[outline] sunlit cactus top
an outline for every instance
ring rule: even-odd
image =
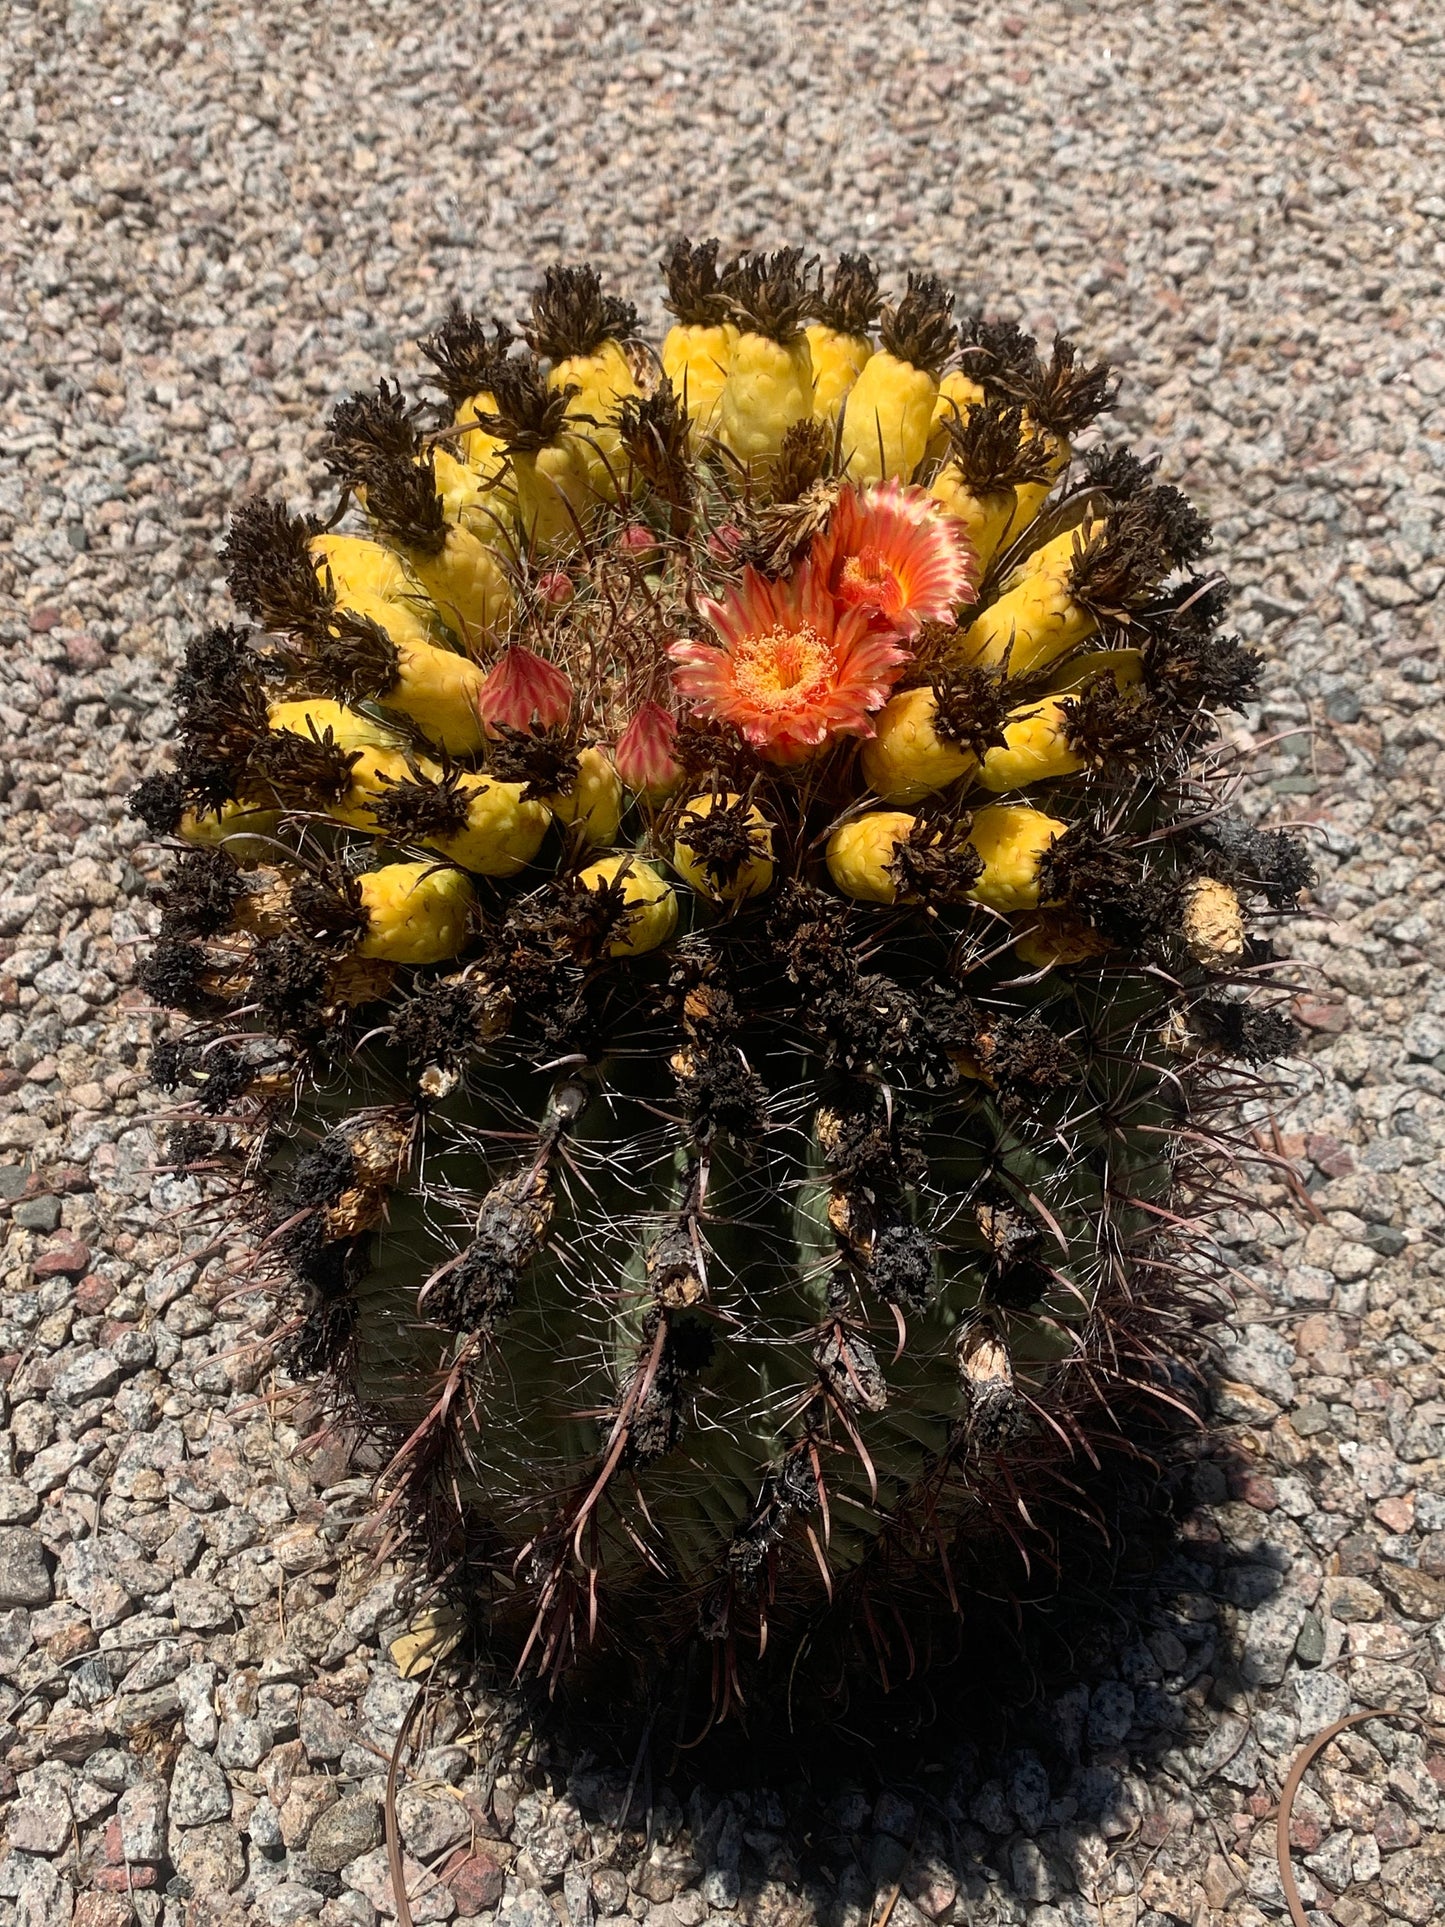
[[[1206,768],[1215,712],[1249,694],[1258,662],[1222,629],[1227,587],[1203,568],[1208,524],[1153,467],[1088,430],[1115,392],[1107,368],[956,304],[933,275],[887,289],[862,255],[824,265],[795,248],[738,256],[678,241],[663,264],[671,324],[657,347],[589,266],[548,269],[517,326],[454,309],[420,343],[428,400],[387,379],[332,409],[324,454],[337,491],[321,513],[266,498],[237,506],[223,554],[234,598],[257,628],[218,628],[191,644],[179,681],[176,767],[143,783],[134,804],[154,834],[194,846],[172,870],[144,984],[191,1021],[157,1043],[155,1074],[199,1115],[182,1148],[262,1202],[262,1259],[289,1282],[288,1356],[393,1442],[388,1488],[445,1570],[464,1575],[511,1658],[554,1675],[585,1654],[709,1640],[721,1705],[775,1628],[870,1627],[908,1569],[908,1598],[955,1610],[972,1556],[1124,1411],[1155,1386],[1172,1299],[1151,1238],[1180,1212],[1225,1058],[1258,1064],[1288,1045],[1287,1020],[1229,990],[1268,955],[1248,918],[1291,904],[1309,873],[1295,844],[1226,814]]]

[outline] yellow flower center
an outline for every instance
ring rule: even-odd
[[[828,642],[809,624],[789,628],[781,624],[739,643],[734,655],[734,681],[739,694],[758,707],[772,710],[799,709],[828,692],[835,678],[835,663]]]
[[[876,547],[868,546],[846,557],[838,585],[839,598],[846,604],[867,606],[893,613],[902,603],[901,585],[896,571]]]

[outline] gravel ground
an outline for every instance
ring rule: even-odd
[[[639,287],[671,231],[870,247],[895,271],[929,265],[1037,328],[1067,327],[1120,362],[1126,427],[1213,510],[1246,632],[1268,651],[1267,695],[1245,720],[1271,818],[1315,825],[1323,855],[1314,916],[1289,938],[1307,1043],[1276,1129],[1287,1172],[1225,1230],[1240,1297],[1228,1338],[1224,1446],[1197,1464],[1194,1513],[1137,1626],[1101,1634],[1091,1679],[1045,1705],[1036,1747],[944,1749],[913,1785],[867,1778],[816,1813],[797,1792],[639,1789],[559,1752],[496,1770],[497,1706],[440,1691],[401,1805],[415,1919],[575,1927],[615,1914],[657,1927],[951,1921],[1054,1927],[1251,1927],[1283,1917],[1271,1815],[1297,1744],[1351,1709],[1394,1706],[1427,1715],[1438,1740],[1397,1722],[1358,1726],[1315,1767],[1295,1809],[1295,1862],[1313,1927],[1431,1922],[1445,1884],[1445,1161],[1445,741],[1438,704],[1445,544],[1445,189],[1440,14],[1413,5],[1037,2],[1026,11],[937,0],[667,7],[316,5],[9,4],[0,53],[0,121],[8,150],[0,308],[0,691],[6,818],[0,921],[0,1377],[8,1381],[0,1484],[0,1794],[8,1803],[0,1917],[34,1927],[320,1922],[359,1927],[396,1915],[379,1832],[385,1762],[412,1696],[389,1650],[410,1616],[404,1574],[374,1569],[352,1530],[365,1484],[268,1371],[223,1237],[194,1222],[195,1186],[156,1172],[143,1070],[147,1018],[130,983],[152,861],[122,803],[166,733],[165,674],[185,634],[225,613],[213,555],[229,504],[261,485],[307,496],[322,408],[379,367],[418,370],[411,340],[454,292],[485,306],[514,304],[538,260],[587,252]]]

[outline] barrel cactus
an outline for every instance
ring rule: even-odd
[[[471,1602],[512,1667],[553,1681],[608,1654],[699,1662],[723,1711],[759,1663],[791,1666],[804,1646],[902,1655],[914,1613],[963,1614],[977,1547],[1002,1535],[1019,1554],[1140,1397],[1170,1401],[1171,1231],[1209,1136],[1200,1104],[1229,1077],[1288,1048],[1289,1019],[1250,988],[1269,947],[1251,926],[1287,908],[1310,878],[1298,845],[1228,813],[1209,767],[1216,715],[1249,695],[1259,663],[1224,627],[1227,585],[1202,567],[1208,524],[1150,463],[1086,431],[1114,397],[1107,368],[973,313],[926,274],[888,296],[861,255],[826,268],[794,248],[721,260],[716,243],[677,243],[663,264],[672,323],[658,348],[588,266],[548,270],[518,331],[455,308],[421,343],[432,401],[387,381],[334,407],[324,450],[338,493],[321,516],[261,498],[237,507],[223,553],[241,624],[198,637],[179,672],[174,768],[143,783],[133,808],[176,851],[142,984],[180,1016],[154,1046],[154,1078],[184,1109],[184,1154],[232,1177],[285,1299],[284,1355],[388,1443],[382,1495]]]

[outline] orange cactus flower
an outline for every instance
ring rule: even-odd
[[[720,601],[702,600],[700,610],[719,638],[719,646],[688,638],[670,646],[676,687],[698,715],[733,725],[771,761],[800,763],[836,735],[872,736],[871,716],[883,705],[909,653],[892,633],[873,629],[868,608],[839,606],[820,570],[807,561],[790,579],[771,581],[747,566],[741,584]]]
[[[893,481],[863,489],[844,489],[827,527],[814,544],[814,558],[831,591],[846,608],[863,608],[875,625],[910,638],[925,621],[947,621],[964,605],[976,600],[978,561],[959,524],[941,515],[928,492]]]

